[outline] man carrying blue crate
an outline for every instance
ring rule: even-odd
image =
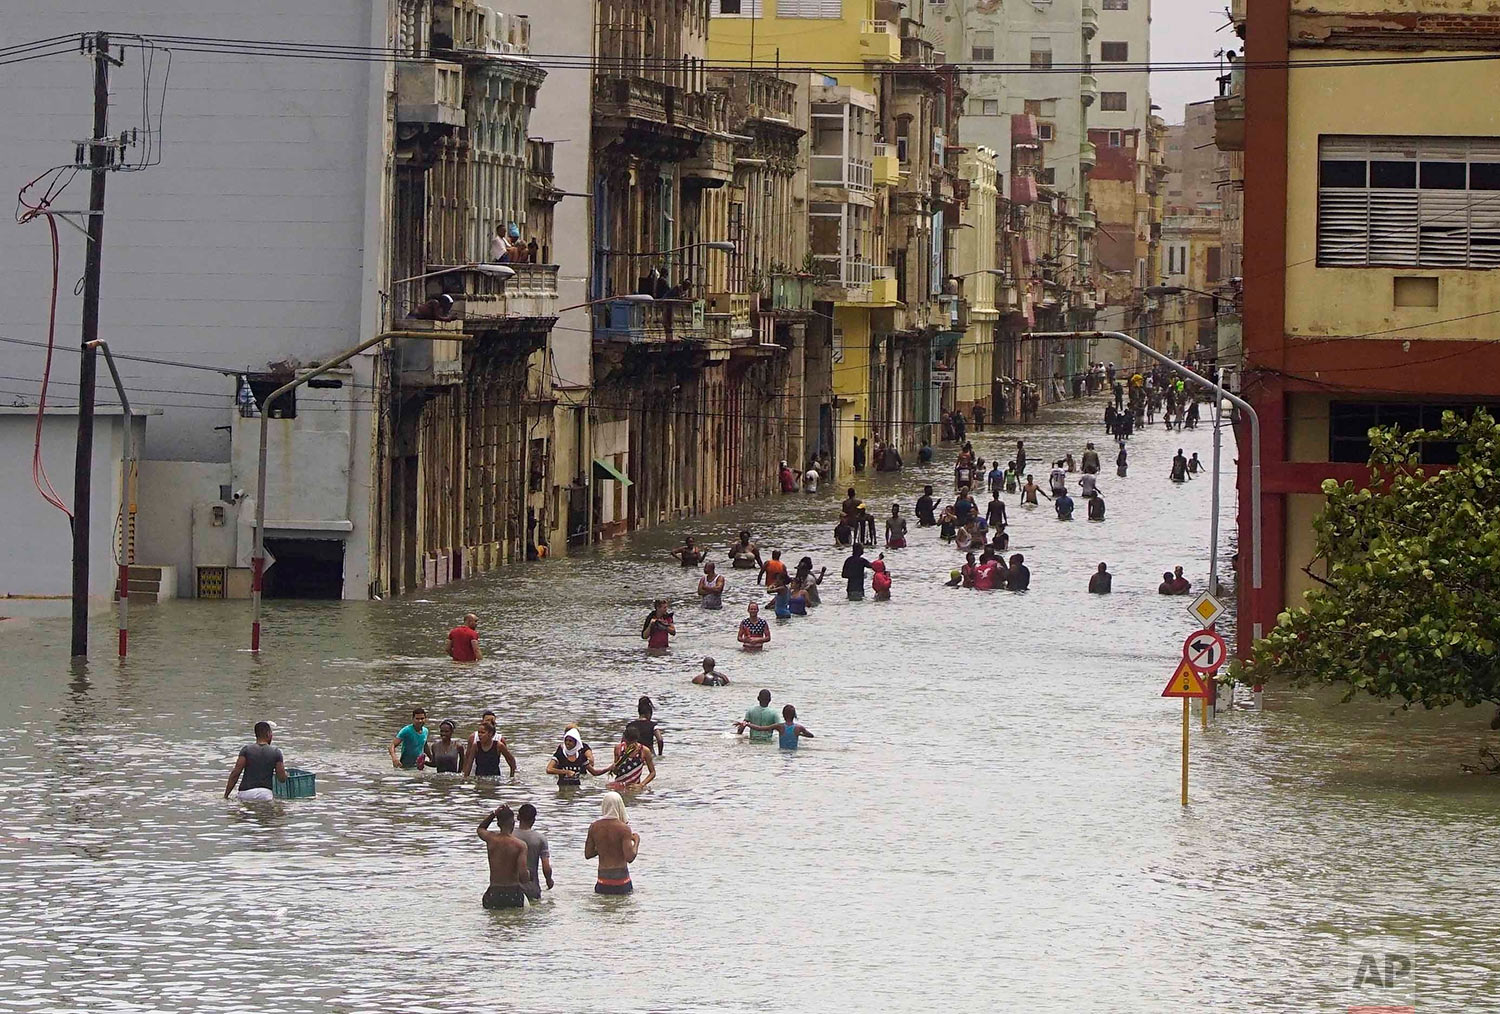
[[[247,802],[267,802],[273,799],[273,779],[284,783],[288,778],[282,752],[271,745],[272,731],[270,723],[261,720],[254,725],[255,743],[242,747],[227,781],[223,797],[227,800],[238,783],[237,799]]]

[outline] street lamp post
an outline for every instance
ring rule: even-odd
[[[724,240],[701,241],[663,250],[634,252],[605,250],[601,251],[606,257],[619,257],[624,258],[660,256],[685,251],[690,249],[703,248],[732,253],[738,251],[734,243]]]
[[[300,386],[342,365],[359,354],[393,337],[407,337],[429,340],[442,339],[444,332],[383,332],[353,347],[343,351],[314,369],[298,376],[271,392],[260,405],[261,422],[256,491],[254,548],[252,559],[252,617],[251,652],[259,652],[261,629],[261,606],[265,565],[264,545],[269,423],[271,408],[280,397]],[[479,264],[475,263],[439,269],[394,281],[392,285],[455,272],[472,271],[491,276],[506,278],[513,276],[514,270],[502,264]]]
[[[1218,408],[1226,398],[1247,415],[1250,424],[1252,561],[1252,587],[1257,591],[1262,588],[1262,527],[1260,423],[1253,406],[1238,396],[1223,389],[1217,369],[1212,383],[1182,364],[1124,332],[1091,331],[1087,332],[1032,332],[1027,338],[1084,339],[1109,338],[1120,341],[1164,365],[1190,382],[1213,391],[1216,399],[1216,437],[1218,432]],[[1215,507],[1211,527],[1212,552],[1211,582],[1217,578],[1217,511],[1219,483],[1218,448],[1216,439],[1213,493]],[[1260,624],[1255,624],[1251,632],[1254,639],[1260,636]]]

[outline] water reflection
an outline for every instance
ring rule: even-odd
[[[1324,1010],[1340,997],[1350,939],[1379,932],[1419,940],[1422,1006],[1474,1010],[1489,1006],[1493,782],[1456,773],[1481,741],[1488,714],[1421,715],[1309,695],[1271,695],[1272,713],[1237,713],[1195,744],[1193,808],[1176,806],[1177,711],[1157,696],[1187,628],[1182,601],[1154,594],[1161,571],[1182,563],[1197,588],[1204,585],[1208,482],[1166,483],[1166,463],[1178,445],[1208,459],[1208,432],[1166,435],[1158,426],[1133,438],[1131,478],[1102,477],[1110,514],[1104,524],[1056,523],[1049,509],[1011,509],[1013,544],[1034,572],[1026,595],[943,588],[958,555],[925,529],[887,557],[896,580],[892,602],[845,603],[831,533],[839,484],[643,533],[586,554],[519,566],[411,601],[271,604],[262,657],[247,655],[248,606],[192,601],[133,611],[132,659],[69,667],[65,622],[47,620],[1,635],[14,728],[0,793],[8,825],[0,844],[3,1010],[96,1009],[267,1010],[443,1009],[479,1003],[528,1009],[927,1010],[946,1005],[1043,1011]],[[597,899],[581,846],[603,785],[560,791],[543,770],[567,722],[577,722],[602,759],[642,692],[653,697],[668,740],[658,780],[629,806],[642,842],[632,899]],[[730,570],[722,612],[696,609],[695,576],[666,555],[689,531],[722,556],[741,525],[763,546],[831,568],[821,608],[776,627],[773,645],[756,656],[735,651],[735,626],[757,590],[752,573]],[[468,731],[489,707],[521,765],[515,778],[479,783],[391,769],[383,747],[416,704]],[[551,843],[558,887],[525,914],[481,910],[486,858],[473,830],[487,809],[530,800]],[[228,766],[260,717],[271,719],[289,764],[318,773],[317,798],[252,806],[220,798]],[[986,458],[1024,436],[1035,466],[1100,436],[1093,405],[1057,411],[1041,425],[974,438]],[[730,729],[763,686],[819,734],[793,757],[746,741]],[[878,515],[930,482],[952,497],[948,461],[855,482]],[[445,631],[469,608],[481,613],[485,661],[460,667],[439,656]],[[643,655],[639,621],[659,593],[673,597],[679,634],[665,657]],[[707,653],[734,682],[718,689],[688,683]],[[1111,597],[1084,592],[1100,559],[1117,575]],[[101,617],[94,644],[107,649],[112,621]]]

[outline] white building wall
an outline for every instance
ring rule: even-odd
[[[552,444],[554,482],[565,488],[578,477],[591,482],[591,450],[587,438],[578,440],[580,406],[587,403],[592,384],[591,309],[577,306],[588,300],[592,234],[592,201],[584,195],[592,193],[591,150],[592,70],[576,60],[574,67],[548,65],[548,76],[531,117],[531,134],[553,141],[554,186],[568,194],[554,209],[553,259],[559,266],[557,306],[578,308],[561,313],[550,335],[552,381],[559,404],[553,414],[557,437]],[[588,57],[594,55],[594,0],[504,0],[506,11],[531,16],[531,52]],[[561,547],[567,536],[567,501],[563,497],[548,514],[553,526],[552,544]]]
[[[112,173],[108,183],[101,309],[103,334],[117,351],[232,370],[261,370],[281,360],[315,361],[359,341],[380,326],[381,214],[387,64],[182,52],[173,54],[169,81],[159,52],[148,92],[154,109],[166,84],[160,164],[136,173]],[[136,0],[77,0],[67,5],[20,4],[4,18],[9,42],[96,30],[360,45],[382,44],[386,30],[386,5],[365,0],[328,0],[315,4],[276,0],[253,4],[207,0],[191,5],[144,6]],[[73,54],[0,69],[7,99],[0,107],[0,177],[17,185],[74,156],[72,141],[90,133],[92,64]],[[121,360],[123,379],[140,407],[163,411],[149,428],[143,458],[228,463],[233,412],[234,380],[219,373]],[[45,339],[51,253],[45,223],[11,228],[0,250],[0,334],[32,341]],[[142,127],[141,50],[126,49],[124,66],[112,71],[110,132]],[[77,345],[80,303],[71,289],[82,272],[83,237],[64,228],[58,344]],[[358,434],[348,496],[359,505],[349,558],[368,554],[369,433]],[[42,349],[0,342],[0,374],[38,379]],[[54,361],[55,391],[76,393],[77,357],[66,353]],[[88,178],[80,174],[57,207],[83,207],[87,204]],[[24,400],[34,400],[37,384],[33,380],[5,382]],[[140,505],[149,513],[157,494],[144,485]],[[154,560],[190,573],[189,559]],[[345,594],[364,595],[364,586],[350,581]]]
[[[944,50],[950,62],[972,63],[976,39],[993,41],[994,64],[1025,67],[1030,65],[1033,39],[1047,39],[1057,71],[1007,74],[980,70],[966,71],[961,81],[969,96],[959,121],[960,142],[965,145],[984,145],[1002,153],[1002,171],[1008,173],[1011,144],[1009,115],[1025,113],[1028,99],[1041,104],[1038,121],[1053,125],[1054,139],[1043,144],[1043,167],[1054,169],[1054,186],[1063,196],[1083,197],[1079,152],[1087,138],[1080,94],[1080,68],[1084,58],[1080,4],[1055,3],[994,5],[973,0],[955,0],[943,5],[928,4],[925,34],[936,47]]]
[[[4,518],[4,538],[0,538],[0,598],[19,597],[3,604],[6,615],[66,615],[71,588],[72,532],[68,516],[42,499],[32,479],[32,452],[35,441],[35,414],[22,408],[0,407],[0,518]],[[96,412],[90,504],[89,591],[92,609],[105,608],[111,600],[116,577],[115,546],[122,477],[123,417],[118,407],[102,405]],[[77,425],[76,409],[48,408],[41,434],[42,459],[52,488],[66,505],[74,506],[73,483]],[[135,422],[137,446],[148,427],[144,419]]]
[[[1102,0],[1088,0],[1099,12],[1099,31],[1088,45],[1101,96],[1090,112],[1089,125],[1096,129],[1135,129],[1144,132],[1149,114],[1149,73],[1144,70],[1113,70],[1120,66],[1145,67],[1150,61],[1150,0],[1123,0],[1128,9],[1104,9]],[[1103,61],[1102,47],[1105,42],[1124,42],[1128,49],[1125,63]],[[1102,92],[1126,92],[1126,109],[1122,111],[1105,111]]]

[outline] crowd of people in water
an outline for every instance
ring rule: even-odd
[[[946,505],[929,483],[914,500],[910,521],[896,502],[880,524],[853,487],[847,488],[831,532],[834,547],[849,549],[840,571],[848,601],[864,600],[867,576],[874,600],[890,600],[894,578],[885,553],[906,549],[915,529],[936,529],[936,538],[962,555],[962,562],[949,571],[948,588],[1026,592],[1032,577],[1022,553],[1010,553],[1010,497],[1018,509],[1038,508],[1045,497],[1059,523],[1075,520],[1074,486],[1089,522],[1104,523],[1107,505],[1098,480],[1104,463],[1094,442],[1088,440],[1076,459],[1071,451],[1051,460],[1042,484],[1022,439],[1004,464],[980,458],[951,413],[943,430],[959,444],[953,467],[954,497]],[[577,724],[566,725],[545,770],[561,789],[577,788],[587,778],[607,778],[599,815],[587,831],[584,858],[597,860],[596,893],[626,895],[633,889],[629,868],[639,852],[640,838],[627,821],[624,797],[653,784],[664,749],[663,730],[650,697],[642,695],[615,743],[599,758]],[[387,745],[391,766],[473,778],[514,777],[518,766],[491,710],[481,714],[465,738],[452,718],[439,721],[434,736],[424,708],[417,707]],[[785,622],[821,605],[821,587],[828,571],[806,554],[789,567],[778,548],[764,554],[749,530],[740,530],[722,555],[729,571],[753,571],[767,598],[753,597],[737,627],[737,642],[743,652],[760,652],[773,641],[769,616]],[[529,801],[514,811],[506,804],[487,814],[475,830],[487,849],[491,880],[482,900],[485,908],[521,907],[554,885],[547,837],[535,828],[538,812]],[[1161,412],[1171,428],[1197,425],[1198,407],[1179,382],[1155,374],[1116,378],[1112,367],[1094,386],[1112,393],[1105,414],[1105,430],[1116,441],[1116,478],[1127,478],[1131,430]],[[269,723],[258,722],[254,742],[240,750],[223,793],[247,802],[270,801],[275,783],[289,777]],[[755,743],[774,743],[789,751],[813,736],[790,703],[773,710],[771,690],[764,689],[733,729]],[[701,610],[722,610],[728,580],[708,550],[689,535],[670,554],[682,568],[696,571],[695,593]],[[669,598],[656,598],[639,631],[648,653],[666,654],[678,630]],[[479,617],[471,612],[446,635],[446,652],[456,663],[481,660]],[[799,478],[782,462],[782,491],[816,492],[829,467],[826,458],[815,457]],[[713,657],[704,657],[689,682],[706,688],[731,685]],[[1186,458],[1179,447],[1167,474],[1171,482],[1184,483],[1203,470],[1196,454]],[[1179,566],[1162,574],[1160,595],[1189,595],[1192,586]],[[1087,583],[1089,594],[1111,594],[1114,575],[1102,561]],[[931,460],[930,446],[923,445],[922,460]],[[882,461],[894,450],[878,446]]]

